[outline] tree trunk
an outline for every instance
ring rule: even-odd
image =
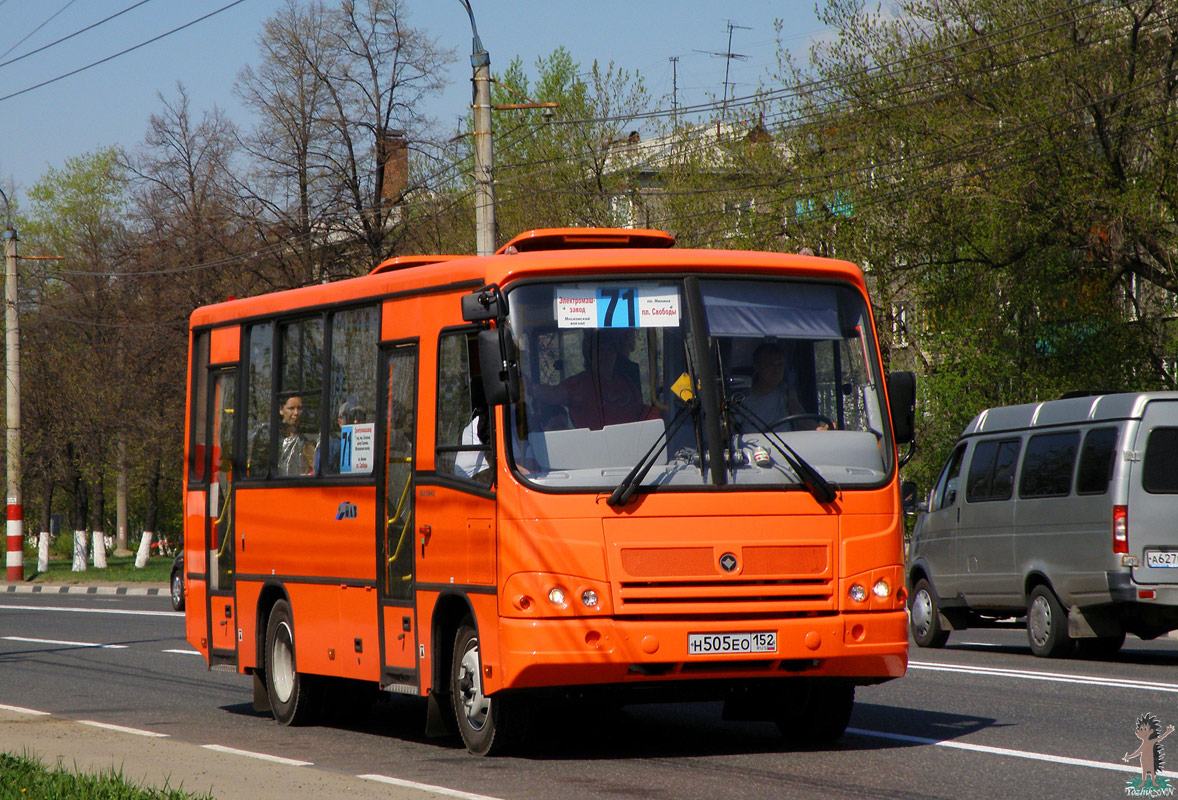
[[[38,542],[38,550],[37,573],[47,572],[49,568],[49,550],[52,521],[52,499],[55,487],[54,482],[51,478],[46,480],[42,501],[40,530]]]
[[[132,551],[128,550],[128,513],[127,506],[128,484],[128,471],[126,455],[126,442],[124,434],[119,434],[117,446],[118,460],[116,484],[116,534],[115,555],[121,557],[130,555]]]
[[[161,477],[160,472],[160,461],[158,455],[152,464],[147,490],[144,531],[136,557],[135,564],[136,568],[144,568],[150,555],[150,550],[157,519],[158,507],[158,494]]]
[[[101,474],[96,482],[94,502],[92,506],[93,513],[91,526],[93,542],[92,558],[95,568],[107,568],[106,553],[107,549],[105,541],[104,529],[105,513],[104,490],[103,479]]]
[[[74,531],[74,539],[72,571],[77,572],[86,571],[87,567],[86,559],[87,555],[87,532],[85,528],[89,509],[86,487],[75,465],[72,470],[72,477],[74,501],[73,515]],[[72,445],[70,451],[72,456]]]

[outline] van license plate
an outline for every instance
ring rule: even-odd
[[[1178,551],[1165,551],[1147,550],[1145,553],[1147,566],[1153,568],[1178,568]]]
[[[764,632],[720,633],[711,634],[693,633],[688,635],[688,654],[695,655],[758,653],[776,653],[776,631],[766,631]]]

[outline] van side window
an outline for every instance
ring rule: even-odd
[[[1020,443],[1018,439],[992,440],[978,443],[974,449],[967,480],[967,502],[1007,500],[1012,496],[1014,483],[1014,474]]]
[[[1142,485],[1147,492],[1157,494],[1178,494],[1178,428],[1156,428],[1150,432],[1145,449]]]
[[[1070,492],[1073,470],[1080,438],[1079,431],[1071,431],[1036,435],[1030,438],[1024,457],[1019,490],[1021,498],[1067,496]]]
[[[953,453],[943,470],[934,489],[930,511],[934,511],[953,506],[956,502],[958,491],[958,486],[965,445],[960,445]]]
[[[1118,432],[1117,428],[1102,428],[1091,430],[1086,434],[1081,452],[1076,480],[1076,494],[1102,494],[1108,491],[1114,464],[1115,450]]]

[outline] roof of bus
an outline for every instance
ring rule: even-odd
[[[849,262],[801,255],[754,251],[668,248],[664,245],[655,248],[633,247],[543,250],[486,256],[413,256],[414,263],[397,264],[361,277],[228,301],[195,309],[191,317],[191,326],[203,326],[358,300],[419,292],[466,291],[491,283],[502,286],[523,278],[548,278],[593,273],[636,275],[670,272],[765,273],[789,274],[846,281],[865,289],[861,269]]]

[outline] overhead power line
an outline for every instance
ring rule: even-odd
[[[153,0],[141,0],[134,4],[105,18],[45,45],[5,61],[0,62],[0,68],[12,64],[51,48],[100,26]],[[0,56],[6,55],[21,43],[19,42]],[[26,36],[21,42],[28,38]]]
[[[110,61],[154,43],[180,31],[184,30],[245,2],[245,0],[235,0],[222,7],[189,22],[118,52],[66,73],[0,97],[0,102],[19,96],[54,83]]]

